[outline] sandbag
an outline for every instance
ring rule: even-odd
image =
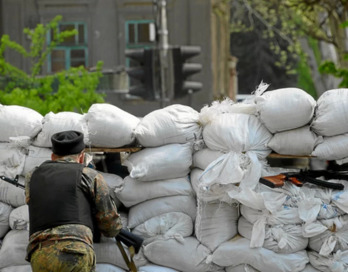
[[[252,151],[256,153],[260,159],[267,157],[271,151],[267,146],[268,143],[272,136],[271,134],[261,122],[258,118],[253,115],[233,113],[226,113],[215,116],[203,129],[203,138],[208,148],[218,151],[227,152],[232,151],[238,153]]]
[[[168,267],[184,272],[221,272],[224,270],[216,265],[212,264],[207,264],[206,259],[210,252],[208,248],[201,244],[199,242],[196,238],[191,236],[186,238],[183,243],[181,243],[173,239],[165,240],[158,239],[149,244],[144,247],[144,255],[150,262],[158,265],[162,265]]]
[[[289,254],[280,254],[264,248],[249,248],[249,239],[238,237],[235,238],[223,243],[218,247],[207,260],[221,266],[236,266],[242,264],[247,264],[260,271],[285,272],[298,272],[303,270],[308,262],[307,252],[305,250]]]
[[[311,124],[311,129],[319,135],[326,136],[333,136],[348,133],[348,128],[346,125],[348,118],[348,89],[344,88],[339,89],[335,89],[329,90],[325,92],[318,98],[314,118]]]
[[[189,142],[185,144],[171,144],[160,146],[161,147],[146,148],[131,154],[125,159],[123,163],[128,169],[130,177],[135,179],[138,181],[150,181],[168,179],[183,177],[187,176],[190,171],[190,168],[192,164],[192,146]]]
[[[24,168],[25,160],[26,149],[11,143],[7,142],[2,142],[4,143],[0,143],[0,173],[1,177],[2,175],[12,179],[17,175],[21,175],[21,172],[22,174]]]
[[[146,201],[133,206],[129,209],[128,218],[128,227],[132,229],[133,228],[156,216],[167,213],[172,212],[181,212],[190,216],[194,221],[196,216],[196,199],[192,196],[170,196],[158,198]]]
[[[3,238],[9,230],[10,229],[9,218],[11,211],[12,213],[13,208],[9,205],[5,203],[1,202],[0,203],[0,238]]]
[[[339,135],[336,136],[324,137],[322,142],[317,145],[313,151],[311,155],[316,157],[320,159],[329,160],[339,160],[344,159],[348,157],[348,133]]]
[[[0,142],[8,142],[10,137],[27,136],[32,140],[41,131],[42,127],[42,122],[43,116],[39,113],[32,109],[16,105],[0,105],[0,125],[1,129],[0,134]]]
[[[8,204],[14,207],[18,207],[23,205],[26,203],[25,200],[25,191],[21,188],[15,186],[5,181],[1,180],[0,181],[0,201]],[[23,176],[19,176],[19,184],[24,185],[25,181],[24,177]]]
[[[174,270],[174,269],[162,266],[154,265],[155,264],[150,264],[145,266],[139,267],[138,271],[141,272],[179,272],[178,270]]]
[[[34,140],[32,144],[39,147],[52,147],[51,138],[53,134],[63,131],[69,130],[73,130],[81,132],[84,134],[84,143],[89,145],[89,136],[88,132],[87,125],[84,114],[81,114],[74,112],[65,111],[56,113],[50,112],[45,115],[42,121],[42,129]]]
[[[222,243],[234,237],[237,233],[237,225],[239,214],[239,207],[236,205],[218,201],[206,202],[198,199],[197,201],[198,205],[197,210],[197,214],[195,224],[195,235],[198,240],[204,245],[212,251],[213,251]]]
[[[40,165],[45,161],[47,160],[51,160],[52,151],[50,148],[44,147],[38,147],[31,145],[30,145],[27,150],[27,154],[26,152],[24,167],[21,175],[25,176],[28,173],[34,168]]]
[[[273,136],[268,143],[267,146],[277,153],[287,155],[295,155],[299,156],[304,155],[311,155],[313,151],[317,144],[321,143],[323,140],[322,136],[318,136],[312,131],[311,131],[309,126],[305,126],[300,128],[279,132],[273,135]]]
[[[192,218],[188,215],[181,212],[171,212],[163,214],[154,217],[135,227],[131,232],[144,238],[144,245],[149,243],[156,239],[160,238],[165,239],[175,239],[181,243],[185,237],[192,235],[193,231],[193,222]]]
[[[178,178],[161,180],[151,181],[138,181],[128,176],[124,178],[124,182],[122,186],[115,188],[115,192],[116,196],[126,207],[130,207],[150,199],[167,196],[182,195],[192,195],[193,193],[191,185],[188,176]]]
[[[123,269],[114,265],[110,264],[97,263],[96,266],[96,272],[125,272],[127,271]]]
[[[208,148],[204,148],[194,153],[193,156],[192,166],[200,169],[205,170],[208,165],[225,153],[221,151],[212,150]]]
[[[310,264],[316,269],[320,271],[331,272],[344,272],[348,271],[348,250],[344,250],[346,251],[339,251],[336,253],[332,254],[328,256],[323,256],[318,253],[314,251],[308,251],[308,255]]]
[[[20,230],[29,230],[29,209],[27,204],[20,206],[12,210],[9,216],[9,224],[11,229]]]
[[[26,253],[26,249],[28,244],[29,238],[29,231],[25,230],[11,230],[5,235],[2,246],[0,250],[0,269],[11,266],[25,265],[29,263],[25,259]]]
[[[286,254],[293,253],[303,250],[305,250],[308,245],[308,238],[303,237],[302,232],[302,225],[296,225],[288,224],[284,225],[266,226],[265,237],[262,247],[273,251],[277,253],[282,253]],[[251,240],[253,224],[249,223],[242,215],[238,221],[238,233],[245,238]]]
[[[200,138],[201,138],[201,128],[199,124],[199,115],[197,111],[186,105],[175,104],[151,112],[143,117],[134,132],[136,138],[141,145],[145,147],[153,147],[171,144],[183,144],[188,142],[192,142]]]
[[[138,124],[140,120],[139,118],[113,105],[105,103],[96,103],[91,106],[85,116],[88,128],[90,142],[91,146],[100,147],[113,147],[115,148],[124,146],[133,143],[135,139],[134,130]]]
[[[110,238],[102,236],[100,242],[93,245],[95,251],[97,263],[109,264],[120,267],[120,268],[128,270],[128,268],[116,243],[115,238]],[[137,267],[146,265],[148,262],[144,256],[142,247],[139,252],[133,258],[134,262]],[[126,253],[129,255],[128,249],[125,248]]]
[[[262,94],[255,97],[255,101],[258,114],[261,121],[267,128],[272,133],[298,128],[309,124],[313,118],[316,102],[314,98],[306,92],[298,88],[283,88],[264,92]]]

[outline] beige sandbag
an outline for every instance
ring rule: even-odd
[[[134,131],[135,127],[139,124],[140,119],[133,115],[113,105],[106,103],[96,103],[91,106],[86,114],[86,118],[91,146],[100,147],[119,147],[131,144],[135,140]]]
[[[42,122],[43,116],[39,113],[32,109],[16,105],[0,105],[0,125],[1,129],[0,134],[0,142],[8,142],[10,137],[27,136],[32,140],[39,133],[42,128]]]
[[[6,204],[7,203],[0,202],[0,238],[3,238],[6,234],[10,228],[9,222],[9,218],[10,214],[13,209],[10,205]]]
[[[29,230],[29,209],[27,204],[20,206],[12,210],[9,217],[9,224],[11,229],[22,230]]]
[[[314,98],[302,89],[296,88],[283,88],[264,92],[262,94],[255,97],[255,101],[259,117],[261,121],[267,128],[270,132],[274,133],[287,130],[298,128],[309,124],[313,118],[316,102]]]
[[[11,266],[25,265],[29,263],[25,259],[26,253],[26,249],[28,244],[29,238],[29,231],[25,230],[10,230],[4,238],[2,246],[0,250],[0,269]]]
[[[143,117],[135,130],[135,134],[136,138],[141,145],[145,147],[153,147],[171,144],[181,144],[195,141],[201,137],[201,128],[199,122],[199,115],[197,111],[186,105],[175,104],[151,112]]]
[[[84,114],[80,114],[75,112],[64,111],[66,112],[60,112],[56,113],[50,112],[45,115],[42,122],[42,129],[33,142],[33,146],[44,147],[52,147],[51,138],[53,134],[63,131],[68,130],[73,130],[81,132],[84,134],[84,140],[85,144],[89,144],[89,138],[86,120],[85,119]]]
[[[173,239],[165,240],[158,239],[149,244],[144,247],[144,255],[150,262],[158,265],[162,265],[168,267],[181,271],[188,272],[221,272],[225,270],[221,267],[219,267],[211,263],[207,265],[206,260],[207,256],[211,253],[209,249],[200,243],[195,237],[191,236],[184,239],[183,244]]]

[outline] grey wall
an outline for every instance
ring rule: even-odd
[[[98,61],[104,61],[104,69],[115,69],[125,65],[125,21],[131,19],[153,19],[152,1],[148,0],[73,0],[2,0],[0,11],[3,34],[9,34],[11,39],[29,47],[29,40],[21,33],[24,27],[34,27],[38,23],[47,23],[55,16],[59,14],[63,16],[63,21],[83,21],[87,23],[88,30],[89,66],[95,66]],[[203,89],[189,97],[170,102],[172,104],[177,103],[189,105],[199,111],[206,104],[210,103],[212,98],[211,43],[211,7],[210,0],[167,0],[168,29],[169,33],[169,43],[173,45],[197,45],[202,47],[201,55],[194,57],[191,61],[202,63],[203,69],[200,73],[193,76],[192,80],[203,82]],[[160,102],[133,101],[127,100],[124,95],[108,93],[106,98],[108,102],[138,116],[142,116],[160,107]],[[14,64],[24,69],[29,69],[29,63],[21,58],[17,53],[11,52],[6,57]]]

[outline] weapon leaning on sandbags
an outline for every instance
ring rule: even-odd
[[[261,177],[259,181],[263,184],[269,187],[274,188],[282,187],[286,181],[288,181],[299,187],[303,186],[304,183],[310,183],[319,186],[336,190],[344,190],[344,185],[340,183],[336,183],[319,179],[316,177],[323,177],[327,179],[339,179],[348,180],[348,171],[341,172],[326,170],[301,170],[298,172],[288,172],[277,174],[279,175]]]
[[[134,234],[127,230],[123,228],[115,238],[118,247],[126,264],[131,272],[137,272],[137,269],[135,264],[133,260],[134,255],[138,253],[141,247],[143,242],[143,238],[139,236]],[[13,185],[22,189],[26,189],[24,188],[26,187],[18,182],[19,177],[17,174],[14,179],[9,178],[5,176],[0,176],[0,179],[5,181]],[[130,257],[128,259],[128,256],[122,244],[123,244],[128,247],[128,249]]]

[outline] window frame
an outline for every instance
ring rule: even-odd
[[[78,33],[74,36],[75,44],[69,45],[62,45],[58,44],[53,50],[63,50],[65,53],[65,60],[64,58],[65,68],[63,69],[67,70],[71,68],[72,61],[76,59],[72,58],[71,57],[71,51],[74,50],[83,50],[85,55],[84,59],[85,65],[83,66],[88,67],[88,58],[89,60],[88,51],[88,40],[87,23],[79,21],[75,21],[71,22],[60,22],[57,27],[59,32],[59,27],[63,25],[73,25],[74,29],[78,31]],[[52,54],[51,52],[48,56],[47,61],[47,71],[48,73],[52,73]],[[79,34],[79,26],[82,25],[83,27],[83,31],[84,43],[80,44],[78,44]],[[51,41],[51,32],[47,32],[47,44],[49,45]]]

